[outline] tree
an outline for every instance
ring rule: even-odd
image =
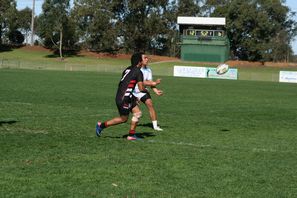
[[[23,34],[19,31],[18,30],[14,30],[14,31],[9,32],[8,36],[10,41],[14,44],[19,45],[20,45],[24,42],[24,38]]]
[[[110,0],[76,0],[74,6],[72,15],[77,23],[78,30],[81,42],[85,47],[94,51],[115,52],[122,50],[125,52],[131,53],[137,50],[146,51],[150,50],[153,53],[162,53],[170,51],[172,37],[175,36],[175,32],[171,29],[176,29],[176,9],[175,2],[166,0],[151,1],[149,0],[144,1],[140,0],[134,1]]]
[[[37,33],[40,37],[44,39],[45,45],[46,45],[50,48],[60,49],[59,50],[59,54],[61,59],[63,59],[63,41],[65,41],[64,35],[67,30],[67,28],[66,28],[69,24],[70,20],[69,19],[70,7],[69,0],[45,0],[45,1],[42,6],[43,13],[41,15],[38,19]]]
[[[296,23],[291,19],[288,7],[284,6],[282,0],[249,0],[245,1],[237,0],[223,0],[217,3],[217,0],[208,0],[206,3],[206,10],[210,11],[210,16],[222,17],[226,17],[227,21],[227,30],[230,41],[232,54],[236,57],[243,60],[258,61],[280,61],[286,60],[286,58],[292,51],[290,44],[291,41],[296,34]]]
[[[177,15],[180,16],[190,16],[194,17],[199,15],[201,14],[200,12],[201,10],[199,4],[203,2],[200,0],[179,0],[178,2],[178,6]]]
[[[4,36],[8,36],[9,32],[12,31],[16,30],[16,2],[13,0],[0,0],[0,40],[0,46],[2,43],[4,38],[2,37]]]
[[[124,48],[126,52],[141,51],[154,50],[158,52],[163,52],[168,50],[168,42],[170,42],[173,34],[169,34],[171,30],[172,26],[172,15],[168,14],[168,12],[172,11],[174,6],[170,4],[168,0],[158,0],[154,1],[146,0],[136,0],[134,1],[128,1],[125,5],[125,13],[122,22],[123,26],[121,34],[124,42]]]
[[[18,10],[17,16],[17,20],[18,28],[20,31],[25,33],[25,38],[28,38],[29,33],[31,29],[31,22],[32,10],[30,8],[26,7],[26,8],[19,11]]]
[[[179,56],[180,51],[180,47],[178,44],[179,38],[179,34],[178,27],[176,21],[177,23],[178,12],[177,14],[178,6],[178,5],[176,1],[169,1],[169,3],[165,8],[163,15],[166,22],[166,27],[165,25],[166,31],[166,38],[167,38],[164,43],[165,48],[163,48],[160,54],[161,55],[174,56]]]
[[[89,49],[93,51],[103,51],[112,52],[117,51],[120,47],[121,43],[119,39],[120,24],[120,19],[122,15],[123,11],[123,1],[119,0],[76,0],[74,6],[72,16],[77,23],[77,30],[80,36],[80,40],[84,43],[84,47]]]

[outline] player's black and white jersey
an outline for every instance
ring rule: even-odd
[[[123,71],[122,76],[122,77],[119,83],[117,92],[116,97],[116,101],[119,102],[125,102],[130,103],[131,99],[133,96],[133,94],[132,93],[135,88],[136,84],[141,81],[143,81],[143,75],[140,69],[141,68],[139,68],[135,66],[134,67],[130,66]]]

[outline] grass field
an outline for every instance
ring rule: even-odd
[[[105,129],[101,138],[95,137],[95,125],[97,121],[109,119],[117,115],[114,98],[119,78],[118,73],[48,71],[40,70],[0,69],[0,76],[0,197],[179,197],[277,197],[297,197],[297,144],[297,88],[296,84],[268,82],[216,80],[207,79],[177,78],[162,75],[162,88],[166,94],[161,97],[153,97],[163,132],[155,132],[149,127],[150,123],[147,110],[142,106],[144,115],[137,130],[139,134],[144,137],[143,141],[129,142],[122,137],[128,133],[129,123]]]
[[[0,68],[24,69],[45,70],[81,71],[92,71],[103,72],[120,73],[130,63],[129,59],[122,59],[103,57],[99,58],[84,55],[68,56],[62,61],[56,56],[55,56],[50,52],[45,50],[37,51],[31,51],[26,48],[19,48],[11,51],[1,52],[0,55]],[[288,71],[297,71],[297,66],[289,66],[285,64],[281,67],[265,67],[267,66],[259,67],[250,67],[243,65],[236,65],[231,67],[238,68],[238,79],[242,80],[279,82],[279,70]],[[217,63],[209,64],[196,62],[170,61],[167,62],[154,60],[154,58],[151,58],[150,64],[155,74],[163,76],[173,76],[173,69],[175,65],[190,66],[199,66],[216,67]]]

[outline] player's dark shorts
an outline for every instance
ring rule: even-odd
[[[149,93],[147,92],[144,96],[140,98],[140,99],[144,104],[147,99],[151,99],[151,97]]]
[[[137,100],[134,96],[130,99],[132,100],[129,102],[122,101],[116,100],[116,104],[120,115],[129,115],[129,114],[133,108],[137,105],[136,100]]]

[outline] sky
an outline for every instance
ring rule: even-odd
[[[24,7],[28,7],[32,9],[33,1],[34,0],[16,0],[17,4],[17,9],[20,10],[26,8]],[[286,0],[286,4],[291,10],[292,11],[297,13],[297,1],[295,0]],[[35,0],[35,15],[39,15],[40,14],[42,9],[41,8],[44,1],[45,0]],[[292,44],[292,49],[293,47],[294,54],[297,54],[297,37],[296,37]],[[297,17],[296,15],[294,19],[297,21]],[[73,0],[70,1],[73,2]]]

